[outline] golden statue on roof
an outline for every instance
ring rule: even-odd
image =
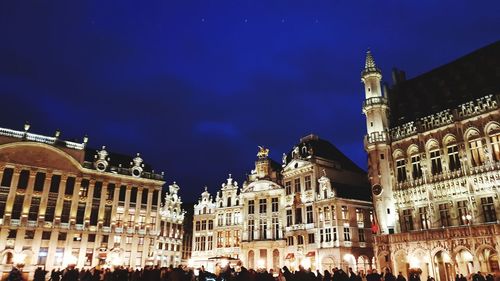
[[[262,147],[264,146],[258,146],[259,150],[257,154],[257,156],[259,159],[263,159],[268,157],[269,151],[269,149],[267,148]]]

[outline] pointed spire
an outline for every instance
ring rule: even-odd
[[[364,76],[371,73],[376,73],[381,74],[380,68],[379,70],[376,65],[376,64],[370,49],[368,48],[367,52],[366,53],[365,67],[363,71],[362,72],[362,76]]]
[[[367,49],[365,65],[365,69],[374,68],[376,68],[375,62],[370,49],[369,48]]]

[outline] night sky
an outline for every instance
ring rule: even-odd
[[[90,138],[89,146],[99,148],[105,144],[110,151],[134,155],[137,151],[158,171],[165,171],[167,184],[176,181],[181,187],[181,194],[187,202],[196,200],[206,184],[212,192],[217,190],[230,172],[240,184],[253,167],[258,145],[269,147],[273,158],[280,161],[282,152],[288,152],[305,134],[314,133],[336,145],[359,165],[366,170],[366,158],[361,141],[366,130],[361,108],[364,95],[360,77],[367,47],[371,49],[386,81],[391,81],[391,68],[397,67],[406,71],[410,78],[500,39],[500,1],[494,1],[460,1],[294,1],[102,1],[1,1],[0,8],[0,92],[1,97],[0,126],[21,130],[25,120],[30,120],[32,132],[52,135],[57,128],[62,131],[61,138],[81,140],[86,133]]]

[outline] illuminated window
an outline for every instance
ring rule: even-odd
[[[458,146],[456,145],[450,145],[452,146],[448,146],[447,151],[449,162],[449,170],[452,171],[459,170],[461,166],[458,151]]]
[[[439,209],[441,225],[444,227],[451,226],[449,210],[447,202],[442,204],[439,204]]]
[[[412,209],[407,209],[403,210],[403,216],[402,214],[403,220],[401,221],[401,225],[402,231],[409,231],[413,230],[413,224]]]
[[[419,155],[415,155],[411,157],[412,169],[412,177],[413,179],[417,179],[422,177],[422,173],[420,161],[420,157]]]
[[[294,181],[294,189],[295,193],[297,193],[301,192],[301,189],[300,178],[296,178]]]
[[[435,150],[430,152],[431,166],[431,173],[434,175],[442,173],[442,166],[441,162],[440,151],[439,150]]]
[[[349,218],[348,208],[347,206],[343,206],[341,207],[342,215],[342,219],[344,220],[348,220]]]
[[[419,217],[420,221],[421,229],[429,229],[430,223],[428,215],[428,208],[426,207],[420,207],[419,209],[418,207],[419,213]]]
[[[291,181],[286,181],[285,184],[285,189],[286,195],[290,195],[292,193],[291,188]]]
[[[500,161],[500,134],[498,134],[491,136],[490,139],[492,150],[493,159],[496,161]]]
[[[359,227],[364,227],[364,213],[362,209],[358,208],[356,208],[356,218],[358,226]]]
[[[307,190],[311,190],[312,189],[311,180],[311,176],[306,176],[305,179],[305,188],[306,192]]]
[[[482,143],[480,139],[474,139],[476,140],[469,141],[469,144],[471,155],[472,166],[479,166],[483,164],[485,159]]]
[[[398,182],[402,182],[406,181],[407,178],[406,173],[406,163],[405,159],[400,159],[396,161],[397,173],[397,178]]]
[[[494,204],[493,197],[483,197],[485,198],[481,198],[481,202],[483,211],[484,221],[487,222],[496,222],[496,215],[495,208]]]

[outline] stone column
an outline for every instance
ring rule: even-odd
[[[72,224],[76,223],[76,220],[78,205],[80,198],[79,194],[81,186],[82,177],[76,177],[75,182],[74,190],[73,191],[71,208],[70,215],[70,222],[74,223]]]
[[[68,178],[68,175],[61,175],[61,179],[58,191],[58,196],[55,211],[55,221],[58,225],[60,223],[64,200],[66,183]]]
[[[106,202],[107,200],[107,196],[108,183],[107,181],[103,181],[101,190],[99,207],[98,216],[98,226],[102,226],[103,224],[104,215]]]
[[[44,184],[41,201],[40,203],[39,220],[43,217],[44,222],[45,220],[45,215],[48,202],[49,193],[51,180],[52,176],[52,171],[47,171],[45,179]]]
[[[120,191],[121,183],[117,183],[115,184],[112,209],[111,216],[111,225],[112,227],[116,225],[116,217],[117,207],[119,206],[118,201],[119,203],[119,195]],[[122,223],[123,225],[123,220]]]
[[[20,170],[14,168],[13,179],[11,182],[11,186],[9,190],[9,192],[6,203],[5,212],[5,216],[10,218],[12,215],[12,210],[17,189],[17,185],[14,186],[14,174],[18,174],[19,177]],[[3,177],[3,173],[4,169],[2,169],[1,172],[0,179],[4,178]],[[24,201],[22,206],[27,206],[26,201]],[[31,179],[31,174],[30,177]]]
[[[138,223],[142,208],[142,197],[143,189],[141,186],[138,190],[136,198],[136,204],[135,213],[134,224],[137,225]]]
[[[154,189],[152,190],[148,190],[147,204],[146,211],[146,218],[145,222],[147,226],[148,225],[151,223],[151,218],[152,202]],[[155,229],[154,226],[150,229]]]
[[[92,208],[93,194],[96,181],[95,179],[90,179],[89,184],[88,191],[88,195],[86,199],[85,217],[84,222],[85,225],[89,225],[90,219],[91,210]]]
[[[126,221],[128,226],[129,216],[130,201],[131,189],[132,188],[128,183],[126,186],[125,207],[124,208],[124,214],[123,219],[125,223]]]

